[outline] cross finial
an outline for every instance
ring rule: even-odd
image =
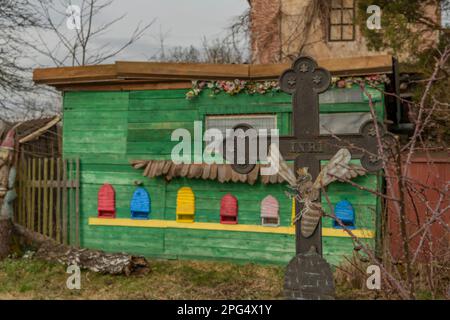
[[[311,137],[320,135],[319,102],[318,95],[327,90],[331,82],[331,76],[328,70],[319,67],[315,60],[309,57],[299,57],[293,64],[291,68],[285,71],[280,78],[280,88],[285,92],[293,95],[293,115],[292,119],[294,126],[294,135],[296,138],[307,136]]]
[[[308,65],[304,63],[302,63],[299,69],[301,72],[305,73],[309,71]]]
[[[331,76],[328,70],[318,67],[317,62],[313,59],[309,57],[299,57],[293,64],[291,69],[285,71],[280,78],[280,86],[283,91],[287,93],[292,94],[298,89],[306,90],[310,87],[318,94],[327,90],[331,82]]]

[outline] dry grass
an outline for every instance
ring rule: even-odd
[[[334,277],[338,295],[340,299],[350,299],[354,300],[363,299],[381,299],[386,300],[401,299],[393,290],[391,286],[387,283],[386,278],[382,278],[381,290],[368,290],[366,285],[367,275],[365,270],[370,263],[361,262],[354,257],[338,267],[334,273]],[[415,293],[416,299],[423,300],[450,300],[450,262],[446,260],[439,263],[435,262],[431,264],[417,262],[413,266]],[[401,272],[405,273],[405,266],[397,262],[396,268]],[[387,260],[384,265],[388,265]],[[393,268],[393,264],[388,267]]]
[[[68,275],[64,266],[49,263],[33,259],[8,259],[0,263],[0,299],[278,299],[282,298],[283,267],[263,266],[250,264],[242,265],[226,263],[189,261],[151,261],[151,272],[145,275],[125,277],[121,276],[102,275],[87,271],[82,271],[81,290],[70,290],[66,288],[66,282]]]
[[[119,276],[103,275],[88,271],[82,271],[81,290],[70,290],[66,288],[66,282],[68,275],[64,266],[33,259],[19,258],[21,259],[6,259],[0,263],[0,299],[183,299],[228,299],[232,300],[241,299],[255,300],[260,299],[283,299],[282,291],[284,266],[267,266],[251,264],[236,264],[220,262],[177,260],[168,261],[150,260],[151,271],[147,275],[131,276]],[[334,272],[337,299],[348,299],[352,300],[367,299],[396,299],[387,292],[368,290],[365,285],[366,277],[365,271],[366,263],[352,263],[344,263]],[[419,299],[433,299],[426,291],[418,296]]]

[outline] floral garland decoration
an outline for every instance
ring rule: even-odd
[[[232,81],[229,80],[225,81],[192,81],[192,87],[186,94],[186,99],[192,99],[200,94],[203,90],[208,89],[211,91],[211,96],[214,96],[222,92],[223,92],[231,96],[241,93],[252,94],[263,94],[280,92],[280,89],[278,81],[248,81],[236,79]],[[365,82],[372,86],[376,86],[382,84],[390,84],[390,79],[384,74],[382,75],[374,75],[363,77],[333,77],[331,88],[352,88],[354,84]]]
[[[331,88],[352,88],[354,84],[359,84],[363,82],[370,86],[374,87],[383,84],[389,84],[391,81],[385,73],[380,75],[373,75],[362,77],[332,77],[332,81]]]
[[[222,92],[224,92],[232,96],[239,93],[256,94],[254,93],[262,94],[280,92],[278,81],[261,81],[257,82],[251,81],[246,81],[237,79],[233,81],[192,81],[192,89],[186,93],[186,98],[191,99],[198,95],[205,89],[210,89],[212,96],[216,95]]]

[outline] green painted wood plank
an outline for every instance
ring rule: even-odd
[[[145,112],[139,111],[128,111],[128,123],[142,123],[165,122],[178,122],[181,120],[187,122],[197,121],[200,120],[197,110],[193,109],[189,110],[177,110],[176,112],[158,111],[149,111]]]
[[[88,143],[79,142],[79,143],[64,142],[63,145],[64,150],[68,153],[78,154],[87,153],[92,153],[94,152],[98,154],[107,153],[126,153],[126,140],[121,143],[108,144]]]
[[[167,111],[184,110],[190,110],[194,109],[197,110],[197,106],[190,101],[183,99],[131,99],[129,102],[129,111],[139,111],[143,112],[150,111],[159,111],[163,110]]]
[[[192,121],[191,122],[187,122],[183,121],[185,119],[180,119],[176,122],[158,122],[136,123],[129,123],[128,126],[128,130],[133,130],[154,129],[170,129],[174,130],[180,128],[184,128],[188,130],[192,130],[194,125]]]
[[[147,142],[127,142],[127,152],[129,155],[134,154],[163,155],[170,155],[173,149],[180,141],[149,141]],[[154,159],[150,156],[147,156],[147,159]]]
[[[96,154],[95,152],[84,154],[75,153],[64,150],[64,157],[69,158],[73,158],[79,155],[81,160],[81,165],[86,164],[113,164],[128,165],[130,160],[135,159],[134,157],[130,157],[125,154],[109,153]]]
[[[143,142],[150,141],[148,142],[165,141],[170,141],[171,139],[172,133],[175,131],[172,129],[141,129],[139,130],[129,130],[128,133],[128,142]],[[191,133],[194,130],[190,130]],[[190,127],[188,130],[191,129]]]
[[[184,99],[186,98],[186,94],[188,90],[184,89],[173,89],[171,90],[156,90],[134,91],[130,91],[129,94],[130,99],[134,100],[135,99]]]

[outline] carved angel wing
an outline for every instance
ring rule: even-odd
[[[356,165],[350,164],[351,158],[351,154],[349,150],[345,148],[338,151],[329,162],[321,171],[314,183],[313,188],[318,189],[324,187],[337,180],[342,179],[352,179],[366,174],[367,172],[363,167]]]
[[[284,180],[288,182],[290,186],[294,188],[297,184],[296,182],[296,178],[294,173],[289,167],[286,162],[283,158],[279,151],[278,146],[275,144],[271,144],[269,148],[269,154],[267,158],[267,159],[271,165],[277,169],[278,173]]]

